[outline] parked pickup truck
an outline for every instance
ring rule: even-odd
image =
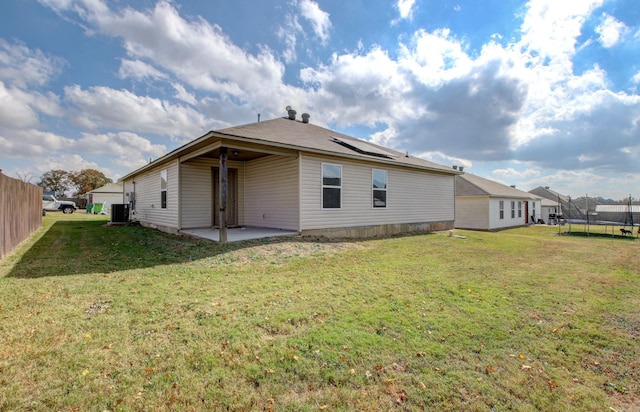
[[[54,195],[48,194],[43,194],[43,215],[48,211],[61,211],[66,214],[70,214],[74,212],[77,208],[75,202],[67,201],[57,200]]]

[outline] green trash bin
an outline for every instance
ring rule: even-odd
[[[86,206],[86,214],[91,214],[93,210],[94,204],[90,203],[87,203]]]
[[[93,207],[93,214],[100,214],[102,212],[103,208],[103,204],[94,204]]]

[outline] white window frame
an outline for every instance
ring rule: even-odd
[[[343,175],[343,169],[341,164],[329,163],[322,162],[321,167],[321,210],[338,210],[342,209]],[[339,168],[340,172],[340,185],[324,185],[324,170],[325,166],[334,166]],[[325,189],[339,189],[339,207],[325,207],[324,196]]]
[[[163,210],[167,208],[167,194],[168,180],[168,176],[167,169],[164,169],[160,171],[160,195],[161,197],[160,202],[160,206]]]
[[[499,200],[499,218],[500,220],[504,220],[504,200]]]
[[[522,201],[518,201],[518,218],[522,218]]]
[[[515,203],[516,203],[515,201],[511,201],[511,219],[515,219]]]
[[[373,209],[386,209],[388,206],[388,171],[384,169],[372,169],[372,195],[371,204]],[[384,188],[376,188],[375,185],[374,176],[376,172],[380,172],[384,173],[385,179],[384,184]],[[376,191],[380,192],[384,192],[385,196],[384,206],[375,206],[375,193]]]

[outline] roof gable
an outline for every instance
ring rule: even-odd
[[[124,186],[113,183],[109,183],[101,187],[88,192],[89,193],[122,193],[123,191],[123,187]]]
[[[456,196],[479,196],[500,197],[513,198],[534,199],[539,199],[540,197],[500,183],[471,174],[467,174],[456,176]]]

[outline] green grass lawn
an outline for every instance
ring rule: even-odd
[[[493,233],[456,231],[464,240],[441,233],[367,240],[324,241],[294,238],[282,238],[223,245],[169,235],[136,226],[108,227],[104,216],[51,214],[44,218],[43,229],[0,264],[0,410],[66,411],[191,410],[279,411],[356,410],[575,411],[637,410],[640,406],[640,240],[603,237],[559,236],[556,228],[536,226]]]

